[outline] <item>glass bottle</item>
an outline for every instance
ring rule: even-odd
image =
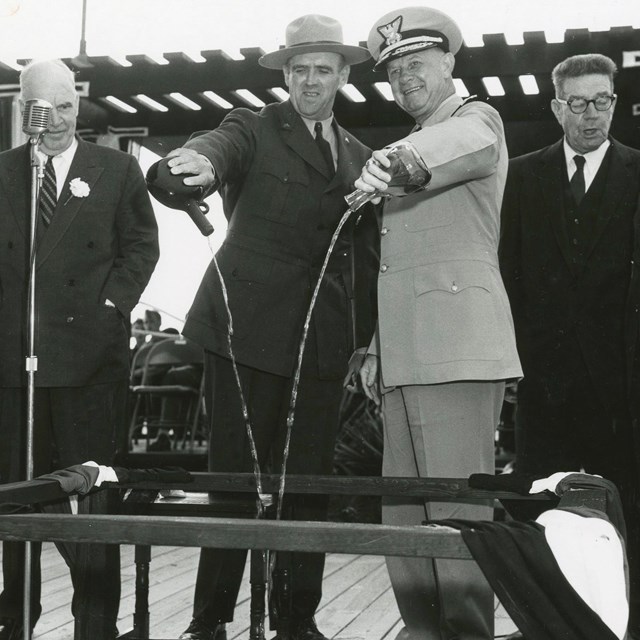
[[[430,183],[431,173],[411,142],[402,140],[382,150],[391,162],[390,167],[382,169],[391,175],[387,190],[383,192],[376,191],[368,192],[358,189],[347,195],[345,199],[351,211],[356,211],[367,202],[377,197],[405,196],[424,189]]]

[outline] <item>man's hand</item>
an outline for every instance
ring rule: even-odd
[[[350,359],[348,365],[348,371],[342,385],[351,393],[355,393],[358,391],[359,373],[361,367],[364,361],[367,351],[367,347],[362,347],[355,350]]]
[[[372,157],[367,161],[362,169],[361,175],[355,182],[355,187],[370,194],[376,191],[381,192],[385,192],[392,176],[383,169],[390,167],[391,163],[384,153],[384,151],[373,151]],[[372,200],[373,204],[378,204],[382,198],[377,198]]]
[[[364,394],[378,406],[380,406],[381,402],[379,387],[378,362],[378,356],[371,354],[367,354],[362,364],[358,373]]]
[[[215,173],[212,165],[207,157],[191,149],[183,148],[178,148],[167,154],[167,158],[171,158],[168,163],[172,174],[176,175],[183,174],[192,174],[182,180],[186,186],[202,186],[208,190],[213,184],[215,180]]]

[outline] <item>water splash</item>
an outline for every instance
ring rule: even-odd
[[[276,519],[280,521],[286,484],[286,470],[290,447],[290,442],[295,415],[302,363],[312,315],[320,288],[332,253],[342,228],[355,209],[350,208],[345,211],[334,232],[328,247],[310,302],[303,328],[293,380],[292,388],[286,423],[287,428],[282,458],[282,465],[279,481],[278,496],[276,508]],[[239,394],[242,412],[249,443],[258,498],[258,518],[263,517],[265,509],[269,502],[270,496],[264,494],[262,488],[261,471],[247,404],[243,392],[232,344],[233,332],[233,320],[228,298],[227,289],[209,237],[209,245],[212,250],[214,264],[220,283],[228,320],[228,327],[227,336],[229,353]]]
[[[294,422],[297,395],[304,352],[313,311],[326,269],[339,235],[344,225],[353,211],[350,207],[343,215],[336,228],[332,237],[317,280],[304,323],[303,332],[298,352],[297,363],[294,375],[291,395],[286,422],[287,429],[282,459],[282,464],[276,509],[276,520],[281,519],[283,501],[286,483],[286,468],[289,454],[292,429]],[[229,304],[227,289],[221,272],[209,236],[208,240],[213,256],[213,260],[219,279],[228,319],[228,329],[227,334],[229,353],[237,385],[250,448],[258,498],[257,506],[258,510],[257,519],[264,518],[266,507],[270,506],[271,496],[264,494],[262,487],[260,466],[249,414],[240,379],[232,346],[233,330],[233,319]],[[268,599],[270,600],[273,587],[273,578],[276,560],[276,553],[270,552],[268,556],[269,570],[267,584]]]
[[[353,211],[350,207],[343,215],[336,228],[332,237],[311,299],[309,308],[306,316],[301,340],[298,352],[297,364],[294,375],[291,397],[286,421],[287,429],[283,454],[276,512],[276,519],[280,520],[286,481],[286,467],[289,453],[290,441],[295,414],[297,395],[304,352],[312,314],[321,284],[337,239],[344,225]]]
[[[227,313],[228,325],[227,337],[229,354],[236,382],[238,388],[242,414],[249,443],[257,494],[258,498],[257,503],[257,518],[262,518],[269,500],[270,496],[264,494],[262,487],[261,472],[255,440],[253,434],[249,412],[243,391],[232,343],[233,333],[233,319],[229,303],[228,294],[225,282],[219,267],[215,253],[211,245],[211,241],[209,236],[209,245],[212,250],[213,255],[212,259],[220,282],[225,308]]]

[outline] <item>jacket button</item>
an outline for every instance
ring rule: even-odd
[[[73,322],[74,318],[73,316],[70,316],[66,318],[66,322],[69,323]]]
[[[283,180],[286,184],[289,181],[289,177],[288,176],[284,176]]]
[[[388,266],[385,264],[383,264],[382,266],[381,264],[380,271],[383,273],[387,271],[388,270]]]
[[[459,288],[454,281],[451,286],[451,291],[453,292],[457,292]]]
[[[381,235],[385,236],[388,232],[388,228],[387,227],[383,227],[381,230]]]

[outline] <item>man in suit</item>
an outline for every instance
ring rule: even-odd
[[[331,111],[337,91],[347,82],[350,66],[370,57],[364,48],[343,45],[342,27],[332,18],[307,14],[287,26],[286,47],[261,57],[262,67],[283,70],[291,99],[254,111],[234,109],[216,130],[192,139],[185,148],[170,153],[175,174],[197,174],[183,181],[219,190],[229,224],[225,241],[216,256],[227,290],[233,325],[232,344],[249,413],[261,469],[271,458],[273,472],[280,472],[287,429],[286,422],[298,352],[312,292],[332,236],[346,208],[344,200],[370,151],[336,123]],[[315,306],[305,350],[286,472],[296,474],[330,474],[344,378],[352,348],[368,343],[372,330],[372,302],[377,264],[375,216],[350,219],[337,240]],[[229,357],[228,316],[215,264],[210,264],[187,318],[183,334],[206,348],[207,400],[211,417],[210,470],[251,472],[254,467],[248,444],[239,391]],[[222,634],[225,622],[232,619],[247,552],[202,550],[192,621],[182,640],[210,640]],[[313,619],[320,600],[324,554],[291,554],[290,636],[297,640],[324,640]],[[290,500],[289,512],[292,519],[326,520],[327,500],[319,496]],[[286,614],[280,609],[276,627]]]
[[[381,263],[378,281],[378,327],[359,375],[370,398],[379,400],[377,385],[382,385],[384,421],[383,476],[428,477],[465,477],[474,472],[494,473],[494,437],[503,400],[505,380],[521,375],[508,301],[498,267],[499,213],[508,162],[502,122],[497,112],[483,101],[464,101],[456,95],[451,73],[463,39],[457,24],[445,13],[426,7],[412,7],[387,13],[372,26],[367,43],[378,70],[385,69],[397,104],[415,119],[416,129],[405,138],[422,159],[431,175],[426,190],[385,202],[381,232]],[[397,637],[418,640],[429,638],[480,640],[493,639],[493,594],[477,566],[472,561],[388,557],[387,566],[405,627]],[[490,506],[422,502],[418,500],[394,499],[383,502],[383,523],[404,525],[449,518],[492,519]],[[382,151],[375,151],[355,186],[372,193],[386,191],[391,178],[390,161]]]
[[[556,96],[550,105],[564,132],[563,138],[551,146],[511,160],[503,206],[503,227],[500,248],[501,267],[514,315],[518,345],[525,376],[519,384],[516,429],[517,471],[544,476],[557,471],[584,471],[613,480],[620,491],[628,527],[633,601],[632,611],[640,612],[637,571],[640,542],[638,535],[637,450],[638,381],[635,363],[640,297],[638,262],[640,255],[640,153],[617,142],[608,135],[616,103],[613,80],[616,69],[614,62],[600,54],[573,55],[556,66],[552,74]],[[639,620],[632,620],[637,635]]]
[[[157,227],[142,173],[135,159],[128,154],[76,140],[75,132],[79,101],[72,72],[59,60],[34,63],[22,70],[20,103],[39,98],[53,105],[48,132],[43,135],[36,154],[45,167],[37,223],[35,353],[39,364],[35,373],[34,434],[34,476],[92,459],[110,465],[115,454],[120,430],[126,426],[125,408],[129,367],[129,317],[149,279],[158,258]],[[2,331],[0,342],[0,474],[2,483],[25,479],[27,309],[30,233],[30,159],[29,144],[0,154],[0,320]],[[102,545],[65,545],[61,550],[70,567],[75,589],[72,608],[76,621],[75,639],[115,638],[119,595],[119,548]],[[22,638],[23,544],[5,543],[3,555],[4,590],[0,596],[0,638],[4,640]],[[41,613],[39,546],[34,545],[31,616],[32,627]],[[100,513],[106,508],[106,493],[79,499],[79,513]]]

